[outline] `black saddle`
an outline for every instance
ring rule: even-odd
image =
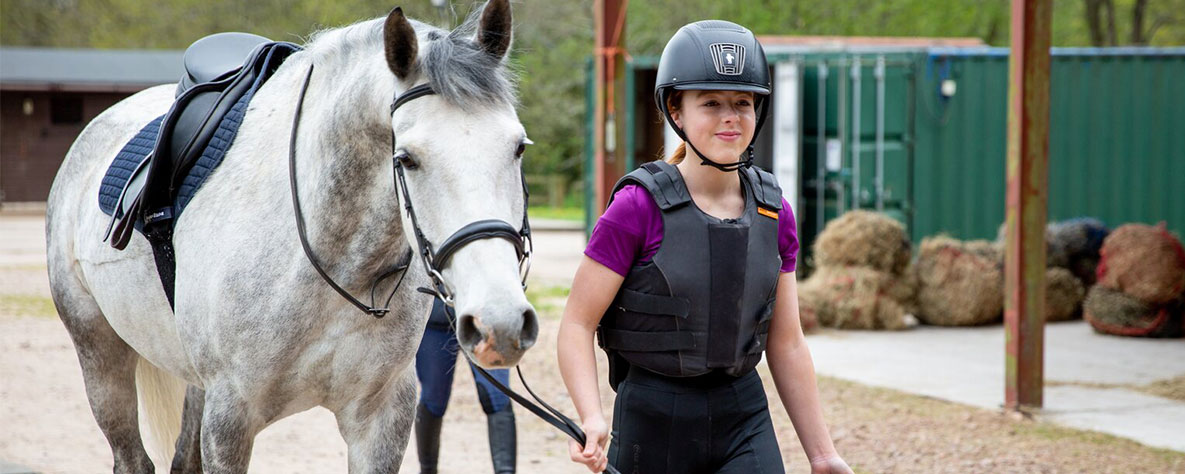
[[[261,36],[245,33],[218,33],[198,40],[187,49],[183,58],[186,73],[179,81],[172,107],[161,119],[160,130],[151,152],[136,168],[120,195],[113,214],[111,245],[121,250],[127,246],[137,225],[152,245],[167,295],[172,304],[173,259],[171,239],[174,214],[173,206],[183,181],[211,142],[223,119],[242,98],[246,100],[286,57],[301,48],[289,43],[277,43]]]

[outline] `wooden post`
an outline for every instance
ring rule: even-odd
[[[1043,401],[1043,352],[1045,289],[1045,226],[1047,218],[1051,19],[1052,0],[1012,0],[1011,50],[1009,76],[1006,215],[1005,314],[1006,338],[1006,409],[1020,411],[1026,408],[1041,408]]]
[[[602,213],[608,201],[613,186],[619,178],[625,174],[626,155],[627,151],[624,146],[626,132],[625,128],[624,105],[629,98],[624,95],[626,66],[624,45],[625,39],[626,10],[622,0],[596,0],[594,7],[596,44],[594,69],[596,90],[596,108],[594,116],[594,200],[590,208],[594,214],[594,219]]]

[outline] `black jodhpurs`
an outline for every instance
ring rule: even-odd
[[[614,406],[612,439],[608,455],[609,462],[623,474],[716,473],[766,474],[785,472],[771,420],[762,382],[755,369],[738,378],[716,373],[698,377],[678,378],[659,375],[637,367],[631,367],[628,374],[619,386]]]

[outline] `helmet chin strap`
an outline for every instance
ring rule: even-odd
[[[750,142],[745,153],[740,156],[746,157],[733,163],[720,164],[708,159],[704,154],[699,151],[681,129],[676,127],[676,129],[683,138],[685,142],[701,159],[701,165],[710,166],[724,172],[729,172],[751,167],[754,160],[754,147]]]

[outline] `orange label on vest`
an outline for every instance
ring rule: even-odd
[[[772,210],[760,207],[758,207],[757,212],[760,214],[773,219],[776,220],[778,219],[778,213]]]

